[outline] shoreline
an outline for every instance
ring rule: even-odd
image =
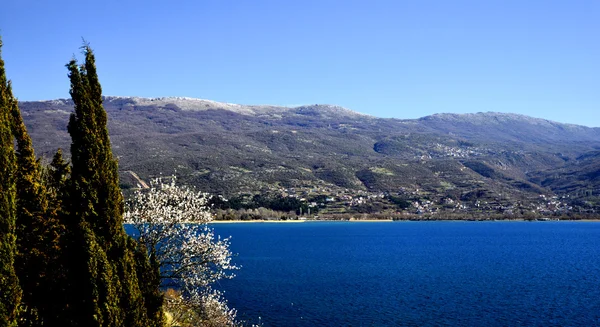
[[[417,219],[409,220],[375,219],[333,220],[267,220],[261,219],[259,220],[212,220],[207,224],[224,224],[247,223],[294,223],[317,222],[347,222],[366,223],[389,222],[540,222],[544,223],[553,222],[600,222],[600,219],[565,219],[545,221],[541,220],[510,219],[496,220],[484,220],[462,219]]]
[[[213,220],[208,223],[209,224],[221,224],[240,223],[303,223],[307,221],[308,220],[267,220],[262,219],[258,220]],[[310,220],[313,221],[315,220]]]
[[[392,222],[395,220],[389,219],[371,219],[349,220],[290,220],[267,220],[262,219],[258,220],[213,220],[208,223],[210,224],[215,223],[219,224],[238,223],[295,223],[316,222]]]

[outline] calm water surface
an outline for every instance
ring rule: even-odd
[[[232,235],[232,250],[238,254],[234,261],[242,267],[235,279],[220,282],[232,307],[237,308],[239,317],[250,322],[261,322],[265,326],[575,326],[600,326],[600,223],[572,222],[391,222],[371,223],[344,222],[310,222],[294,224],[257,223],[253,224],[214,224],[215,230],[223,236]]]

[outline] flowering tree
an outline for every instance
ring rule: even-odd
[[[201,317],[210,318],[219,315],[221,320],[230,321],[231,326],[235,320],[236,310],[229,309],[221,293],[211,288],[211,285],[221,279],[234,278],[233,270],[238,269],[231,261],[232,254],[229,248],[230,238],[222,239],[214,234],[214,230],[206,225],[212,220],[207,203],[209,196],[185,186],[176,186],[174,176],[168,184],[159,179],[152,182],[150,189],[136,191],[127,204],[127,210],[124,221],[137,229],[138,241],[147,248],[149,259],[159,267],[162,286],[174,286],[180,290],[179,297],[168,296],[166,305],[178,304],[193,308]]]

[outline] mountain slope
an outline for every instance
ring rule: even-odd
[[[337,106],[313,105],[292,108],[272,106],[248,106],[187,98],[166,98],[106,97],[104,104],[108,114],[111,139],[122,170],[135,172],[143,180],[176,172],[184,182],[193,184],[206,191],[230,195],[261,192],[279,193],[286,192],[335,194],[361,192],[395,194],[420,201],[443,202],[449,200],[471,206],[485,202],[490,204],[488,209],[513,207],[519,203],[532,203],[543,197],[570,195],[574,198],[589,197],[590,193],[580,192],[590,188],[597,190],[594,177],[582,165],[592,170],[598,158],[591,154],[600,149],[600,129],[559,123],[520,115],[499,113],[455,114],[438,114],[414,120],[382,119],[357,113]],[[70,99],[33,102],[21,102],[20,106],[38,152],[50,157],[58,146],[68,149],[70,141],[66,129],[72,106]],[[136,186],[137,182],[123,174],[124,187]]]

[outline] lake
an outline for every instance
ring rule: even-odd
[[[270,326],[584,326],[600,325],[600,223],[583,222],[307,222],[303,223],[248,223],[211,225],[222,236],[232,236],[232,251],[238,254],[234,261],[242,266],[235,279],[220,282],[220,288],[225,291],[230,305],[237,309],[239,319]]]

